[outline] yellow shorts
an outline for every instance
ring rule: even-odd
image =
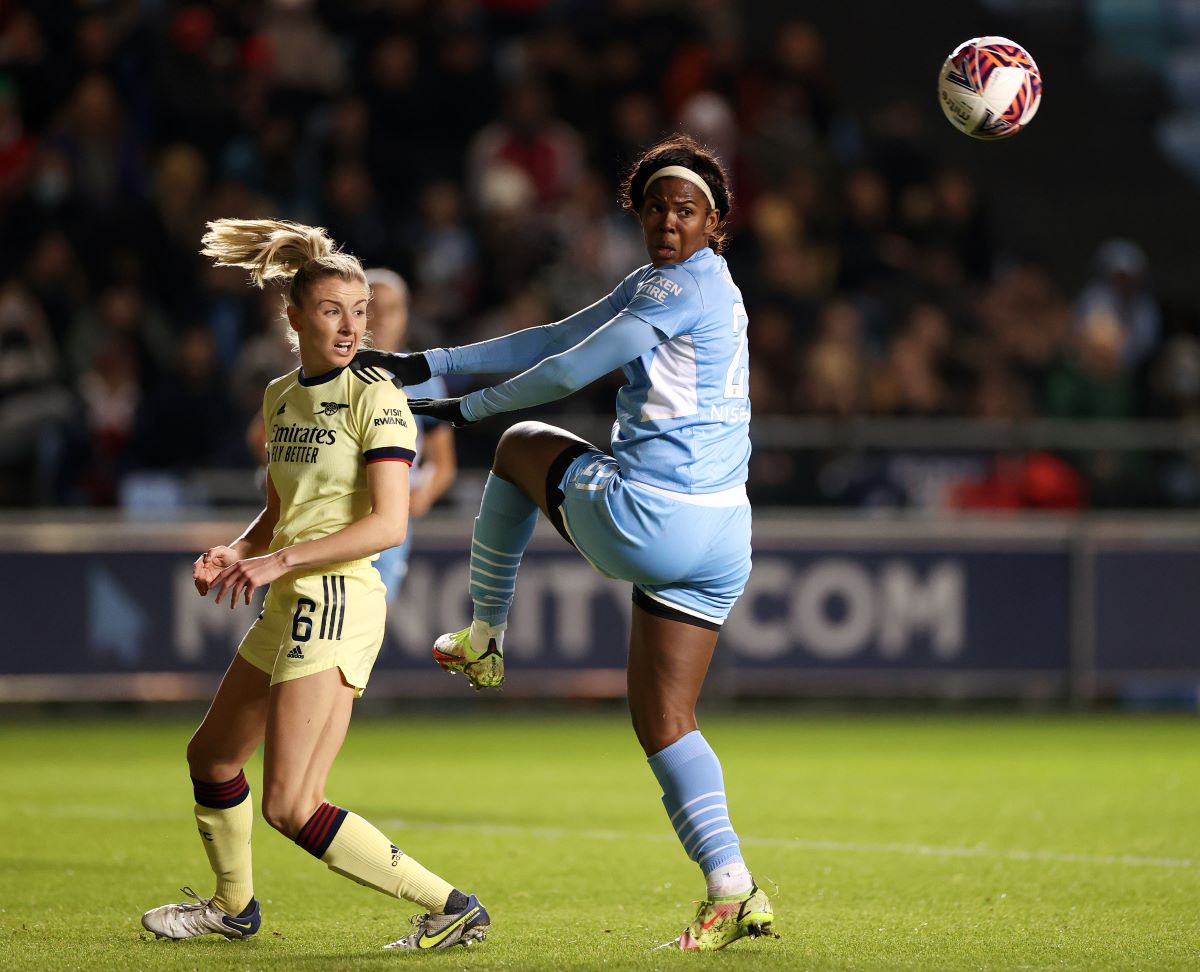
[[[311,573],[281,578],[271,585],[265,598],[263,611],[245,635],[237,651],[246,661],[270,675],[272,685],[338,667],[346,681],[356,689],[356,698],[362,695],[383,641],[386,612],[385,589],[378,572],[372,565],[335,573]]]

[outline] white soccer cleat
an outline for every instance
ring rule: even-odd
[[[191,888],[185,887],[180,890],[197,900],[193,903],[176,903],[160,906],[144,913],[141,920],[143,927],[152,932],[159,938],[179,940],[207,934],[219,934],[229,939],[242,939],[251,937],[258,931],[261,923],[260,907],[254,898],[239,916],[230,916],[212,903],[211,899],[201,899]]]

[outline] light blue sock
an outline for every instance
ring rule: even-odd
[[[697,862],[706,876],[718,868],[733,863],[743,863],[738,837],[730,822],[720,762],[702,734],[696,729],[649,758],[648,762],[663,790],[663,803],[685,851],[691,859]]]
[[[488,474],[479,514],[474,522],[471,551],[469,591],[473,602],[475,619],[492,625],[505,624],[513,598],[517,574],[522,556],[532,536],[538,515],[537,505],[511,483],[495,474]]]

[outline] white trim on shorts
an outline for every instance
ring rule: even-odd
[[[748,498],[745,485],[740,485],[716,492],[704,493],[683,493],[631,479],[624,481],[640,489],[670,498],[676,501],[696,506],[716,508],[729,508],[747,504]]]
[[[647,590],[645,586],[637,583],[636,587],[649,598],[677,611],[722,627],[726,619],[709,616],[690,608],[684,607],[678,604]]]

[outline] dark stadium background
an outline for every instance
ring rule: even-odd
[[[1123,4],[1089,0],[829,4],[703,0],[402,0],[24,3],[0,1],[0,489],[4,614],[13,620],[0,699],[203,697],[237,637],[234,628],[181,605],[176,576],[197,549],[237,528],[259,495],[244,433],[267,379],[293,366],[279,336],[280,295],[249,290],[241,273],[208,269],[196,251],[207,218],[274,215],[322,225],[368,264],[396,268],[411,285],[413,346],[463,343],[557,318],[601,296],[642,259],[634,221],[615,204],[622,167],[658,134],[687,129],[718,150],[732,169],[737,204],[728,259],[750,309],[757,579],[729,630],[718,694],[1113,699],[1195,705],[1200,492],[1200,301],[1194,284],[1200,172],[1200,23],[1187,3]],[[578,566],[547,534],[531,556],[527,692],[587,696],[620,694],[620,618],[627,592],[568,573]],[[419,643],[463,609],[453,591],[483,476],[504,420],[459,433],[460,479],[449,499],[418,525],[414,578],[380,663],[379,693],[451,692],[459,687],[421,668]],[[1029,47],[1044,73],[1045,101],[1029,129],[1006,143],[972,142],[942,119],[933,87],[942,59],[960,40],[988,32],[1009,35]],[[616,378],[538,412],[603,442]],[[582,635],[564,635],[561,617],[582,601],[594,607]]]

